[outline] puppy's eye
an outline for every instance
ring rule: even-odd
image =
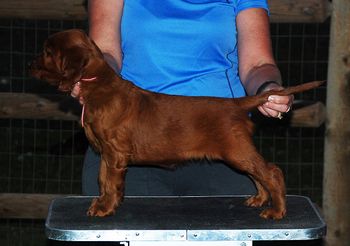
[[[46,56],[52,56],[53,54],[51,50],[47,48],[46,47],[45,51],[44,51]]]

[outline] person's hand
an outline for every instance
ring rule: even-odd
[[[84,104],[83,98],[80,95],[80,82],[77,82],[74,86],[71,92],[71,96],[74,98],[77,98],[78,99],[80,104]]]
[[[287,96],[283,96],[271,95],[266,103],[258,107],[258,110],[264,115],[268,117],[272,117],[282,119],[282,113],[285,113],[290,111],[294,99],[294,95]],[[263,90],[265,91],[272,90],[272,89],[276,90],[280,90],[284,88],[283,87],[277,84],[270,84]]]

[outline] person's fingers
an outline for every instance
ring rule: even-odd
[[[264,116],[271,117],[265,110],[266,109],[262,106],[258,106],[258,109]]]
[[[83,105],[84,103],[83,97],[79,97],[79,103]]]
[[[261,108],[258,108],[260,112],[264,115],[268,117],[280,118],[281,116],[281,111],[276,110],[271,108],[265,104],[261,106],[259,107]]]
[[[291,107],[292,103],[293,103],[294,97],[293,95],[286,96],[282,96],[273,95],[269,96],[268,101],[275,104],[282,104],[280,105],[284,104],[288,106],[287,109]]]
[[[290,108],[289,104],[278,104],[276,103],[268,102],[263,105],[264,109],[266,109],[279,112],[283,113],[287,112]]]
[[[262,105],[258,107],[258,110],[264,115],[268,117],[273,117],[281,119],[282,117],[282,113],[286,113],[290,111],[293,100],[293,97],[289,96],[274,96],[271,98],[269,98],[269,101]]]
[[[293,95],[286,96],[272,95],[268,97],[268,102],[258,107],[258,110],[264,115],[268,117],[273,117],[277,118],[282,119],[282,113],[286,113],[286,112],[290,111],[290,109],[294,99]],[[277,90],[281,90],[284,88],[283,87],[277,84],[272,84],[263,91],[267,91],[272,89]]]
[[[74,86],[71,92],[71,96],[74,98],[77,98],[78,99],[80,104],[84,104],[84,100],[83,99],[80,95],[80,82],[77,82]]]
[[[79,82],[75,84],[71,92],[71,96],[75,98],[79,96],[80,90],[80,82]]]

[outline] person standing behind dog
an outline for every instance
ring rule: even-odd
[[[273,57],[269,30],[268,7],[266,0],[117,0],[89,0],[89,35],[100,48],[109,64],[124,78],[147,90],[169,94],[190,96],[239,97],[256,94],[266,90],[281,88],[281,76]],[[254,183],[247,177],[231,169],[221,162],[202,160],[193,162],[175,170],[167,170],[154,167],[128,167],[125,195],[210,195],[255,194]],[[89,148],[85,156],[82,179],[82,190],[84,195],[98,195],[98,184],[99,156]],[[281,118],[281,113],[289,111],[293,100],[293,96],[271,96],[270,101],[258,108],[264,116]],[[73,88],[72,96],[79,97],[79,85]]]

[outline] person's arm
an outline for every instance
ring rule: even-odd
[[[241,11],[236,18],[237,23],[238,37],[239,75],[248,95],[254,95],[258,92],[274,89],[282,89],[281,85],[282,81],[279,69],[277,67],[273,55],[270,36],[268,15],[265,9],[252,8]],[[280,113],[287,112],[292,104],[293,98],[292,96],[271,96],[272,100],[257,109],[266,116],[276,117],[280,116]],[[272,81],[277,83],[269,83]]]
[[[117,73],[119,73],[121,68],[122,62],[122,57],[120,33],[120,26],[121,18],[123,7],[123,0],[89,0],[88,5],[89,31],[89,35],[94,41],[104,54],[105,59],[108,63],[115,71]],[[71,92],[71,96],[78,99],[81,104],[83,104],[83,98],[79,96],[80,92],[80,83],[76,83]]]
[[[122,59],[120,27],[121,19],[123,8],[123,0],[89,0],[88,4],[89,26],[89,35],[94,41],[104,54],[106,60],[114,69],[118,74],[120,71],[122,63]]]

